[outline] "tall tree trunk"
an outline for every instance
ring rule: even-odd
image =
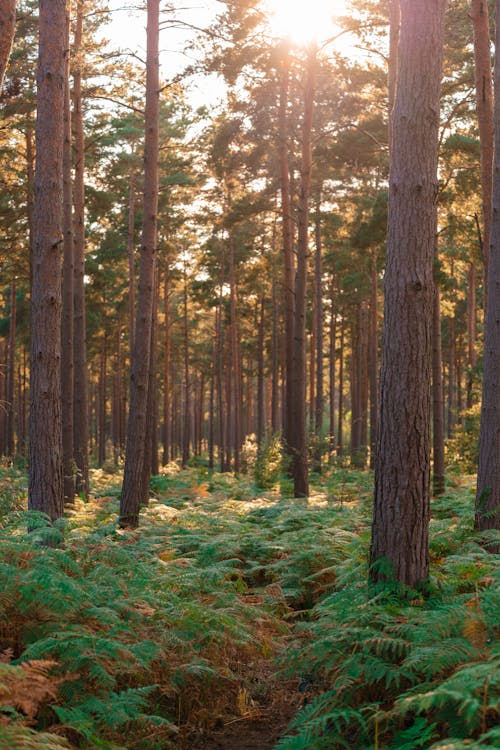
[[[444,420],[444,394],[442,360],[441,319],[440,300],[440,287],[437,272],[434,276],[433,314],[432,331],[432,408],[433,430],[433,493],[436,497],[442,495],[445,489],[445,465],[444,442],[445,429]],[[436,245],[436,261],[437,259],[437,243]]]
[[[304,116],[302,128],[302,144],[301,175],[298,206],[298,222],[297,267],[295,289],[295,310],[293,376],[292,430],[288,440],[292,457],[291,472],[294,479],[294,497],[307,497],[309,488],[308,481],[306,414],[306,292],[307,279],[309,201],[312,164],[312,133],[317,49],[313,44],[308,51],[306,66],[306,77],[304,95]]]
[[[10,55],[14,38],[16,22],[16,0],[0,0],[0,90],[2,86]]]
[[[66,71],[64,110],[63,178],[63,279],[62,302],[62,358],[61,363],[62,413],[63,462],[65,502],[73,502],[75,493],[74,448],[74,288],[73,204],[72,175],[72,147],[71,108],[69,78],[69,64]]]
[[[335,449],[335,376],[336,354],[336,324],[335,303],[334,282],[332,277],[330,296],[330,319],[329,342],[329,450],[331,456]]]
[[[164,359],[163,382],[163,449],[162,462],[164,466],[169,463],[169,452],[171,431],[170,418],[170,380],[169,376],[170,370],[170,306],[169,283],[169,269],[167,260],[167,266],[165,270],[164,287]]]
[[[184,268],[183,308],[183,352],[184,374],[184,410],[183,431],[182,454],[182,466],[186,465],[190,456],[190,448],[191,432],[190,427],[191,405],[191,389],[189,359],[189,339],[188,316],[187,272]]]
[[[487,282],[489,259],[492,213],[493,163],[494,138],[493,115],[493,95],[490,40],[489,15],[487,0],[471,0],[471,15],[473,28],[474,48],[474,64],[476,96],[476,106],[480,143],[481,182],[483,223],[483,256],[485,303],[486,310],[488,286]]]
[[[135,217],[135,174],[133,164],[130,169],[129,184],[128,226],[127,239],[127,251],[129,274],[129,294],[128,298],[129,310],[129,332],[130,352],[134,350],[135,314]]]
[[[83,21],[84,13],[83,0],[77,0],[76,13],[76,23],[74,39],[73,89],[74,157],[75,161],[74,172],[74,349],[74,456],[77,474],[76,487],[77,492],[88,494],[89,488],[88,459],[88,383],[86,338],[85,285],[84,287],[85,267],[85,204],[84,191],[85,149],[82,102],[82,66],[81,59],[82,53]]]
[[[377,324],[378,320],[378,284],[377,261],[376,249],[373,247],[371,262],[371,285],[369,335],[369,361],[370,403],[370,468],[374,470],[375,464],[376,442],[378,410],[378,328]]]
[[[234,470],[237,474],[240,469],[240,457],[242,434],[242,423],[241,419],[242,409],[241,355],[239,342],[238,329],[237,298],[237,289],[234,252],[234,239],[230,236],[229,246],[230,250],[229,257],[230,310],[231,321],[230,328],[231,355],[232,367],[228,373],[228,377],[233,377],[232,394],[232,407],[233,421],[232,426],[234,457]]]
[[[375,475],[375,496],[370,561],[371,581],[393,579],[414,589],[427,579],[429,562],[428,539],[430,484],[430,431],[431,337],[433,286],[433,263],[436,228],[437,167],[440,90],[445,8],[445,0],[402,0],[397,89],[393,114],[385,293],[385,307],[381,381],[381,399]]]
[[[318,197],[315,220],[315,274],[314,278],[315,292],[316,346],[315,356],[316,360],[316,385],[315,414],[314,421],[316,440],[315,471],[321,471],[323,424],[324,394],[323,383],[323,308],[322,257],[321,218],[321,196]]]
[[[271,430],[273,435],[277,434],[280,429],[279,406],[279,334],[278,330],[279,322],[278,318],[279,314],[276,279],[273,275],[272,288],[272,316],[271,365],[272,371],[271,375],[272,379],[271,392]]]
[[[156,266],[154,277],[153,308],[152,313],[149,373],[147,408],[146,435],[143,474],[143,493],[144,503],[149,502],[150,476],[159,474],[158,457],[157,426],[158,422],[157,385],[157,374],[156,370],[158,337],[157,333],[158,325],[158,299],[159,295],[158,274],[158,266]]]
[[[285,390],[283,430],[285,448],[292,456],[290,440],[290,432],[293,420],[293,392],[294,346],[295,294],[295,276],[293,252],[293,232],[289,160],[287,112],[288,108],[289,70],[290,60],[288,46],[283,42],[280,77],[279,112],[279,149],[280,183],[282,230],[282,240],[284,264],[284,273],[283,277],[284,287],[285,319]]]
[[[10,291],[10,304],[9,337],[7,380],[7,425],[6,452],[9,457],[13,457],[15,452],[15,365],[16,343],[16,284],[15,280],[11,282]]]
[[[449,333],[450,337],[449,344],[449,367],[448,371],[449,375],[448,384],[448,408],[447,433],[448,439],[453,438],[455,432],[456,416],[456,367],[455,316],[455,311],[449,321]]]
[[[98,466],[101,467],[104,465],[106,458],[106,383],[107,357],[107,340],[106,331],[104,333],[101,352],[98,391]]]
[[[466,396],[466,406],[468,410],[472,407],[473,399],[473,394],[474,372],[477,364],[476,343],[477,336],[476,305],[476,269],[473,261],[470,262],[468,272],[467,305],[467,373]]]
[[[341,327],[339,360],[339,382],[338,419],[337,442],[337,454],[339,457],[343,455],[343,430],[344,408],[344,349],[345,327],[345,322],[342,316]]]
[[[144,164],[143,224],[140,259],[138,301],[135,331],[135,343],[132,357],[129,412],[125,466],[120,506],[120,525],[134,527],[138,525],[140,504],[148,499],[143,495],[145,483],[144,478],[145,472],[145,451],[148,393],[154,288],[157,247],[159,122],[159,0],[147,0],[147,51]]]
[[[484,367],[482,403],[479,448],[479,459],[475,515],[476,527],[481,531],[500,528],[500,431],[498,427],[500,423],[500,342],[498,333],[500,325],[500,296],[498,292],[500,285],[500,94],[500,55],[496,55],[494,72],[495,80],[495,107],[494,111],[495,133],[493,201],[492,226],[489,269],[488,276],[488,299],[485,326]],[[500,49],[500,24],[497,20],[496,31],[496,50]],[[500,20],[500,0],[496,1],[496,18]],[[500,552],[500,545],[496,544],[492,549],[496,552]]]
[[[67,9],[65,0],[39,0],[39,48],[37,89],[35,200],[33,222],[31,315],[31,327],[30,464],[28,509],[42,511],[53,520],[63,515],[64,501],[62,447],[61,384],[61,263],[63,194],[62,174],[64,130],[64,98],[68,49],[67,28]]]
[[[257,400],[257,442],[260,450],[261,447],[265,429],[264,421],[265,417],[264,392],[264,322],[265,301],[262,295],[260,303],[260,313],[258,325],[258,345],[257,343],[258,353]]]

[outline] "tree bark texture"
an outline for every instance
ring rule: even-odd
[[[159,121],[159,0],[147,0],[147,48],[144,171],[143,220],[140,258],[138,299],[135,332],[135,339],[131,365],[130,398],[125,465],[120,507],[120,525],[137,527],[144,476],[144,468],[150,357],[155,271],[157,252]]]
[[[488,4],[486,0],[471,0],[471,15],[473,28],[474,50],[474,71],[476,95],[476,106],[480,143],[480,156],[483,226],[483,243],[482,241],[485,297],[485,310],[487,303],[487,283],[492,214],[493,164],[494,137],[493,116],[493,94],[489,18]]]
[[[442,360],[441,313],[439,281],[435,279],[433,302],[432,347],[432,408],[433,430],[433,493],[435,497],[444,494],[445,484],[445,464],[444,441],[445,432],[444,417],[444,396]]]
[[[476,527],[481,531],[492,529],[500,529],[500,334],[500,170],[500,55],[496,55],[494,68],[495,88],[494,120],[495,144],[493,173],[494,177],[493,188],[492,225],[488,279],[488,297],[485,326],[484,366],[477,489],[476,496]],[[500,23],[496,24],[496,48],[500,50]],[[496,1],[496,17],[500,20],[500,0]],[[495,545],[494,551],[500,552],[500,545]]]
[[[385,308],[380,395],[381,399],[375,475],[375,499],[372,531],[370,576],[373,581],[391,579],[411,587],[417,587],[428,578],[428,536],[430,488],[430,427],[431,337],[433,288],[433,264],[436,227],[438,134],[445,0],[402,0],[396,100],[393,110],[387,248],[387,265],[385,279]]]
[[[53,520],[63,515],[64,504],[63,487],[61,393],[61,265],[63,193],[62,175],[64,128],[64,99],[68,46],[66,35],[67,21],[67,9],[65,0],[39,0],[39,51],[37,80],[36,165],[35,175],[32,261],[31,323],[30,462],[28,505],[30,509],[44,512]]]
[[[63,173],[63,273],[62,308],[62,359],[61,363],[63,454],[64,488],[65,502],[72,502],[75,494],[74,447],[74,403],[73,399],[74,387],[74,278],[73,215],[72,165],[71,109],[69,79],[69,66],[67,66],[65,86],[64,117]]]
[[[302,141],[301,174],[298,207],[297,267],[295,283],[295,312],[292,390],[293,397],[291,417],[292,421],[288,436],[288,440],[291,457],[291,472],[293,477],[295,497],[307,497],[309,488],[308,478],[306,411],[306,298],[309,232],[308,234],[309,204],[312,164],[312,129],[314,106],[316,63],[316,47],[312,46],[308,52],[306,64],[306,76],[304,94],[304,117],[302,127]]]
[[[88,443],[88,383],[87,358],[85,294],[85,202],[84,191],[85,145],[83,119],[82,80],[82,67],[81,63],[84,13],[83,0],[78,0],[76,8],[76,22],[74,39],[73,88],[74,163],[74,350],[74,452],[75,468],[77,473],[76,491],[88,494],[89,490]]]

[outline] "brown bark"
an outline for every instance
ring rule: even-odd
[[[188,317],[187,271],[184,267],[183,309],[183,358],[184,380],[184,410],[183,429],[182,452],[182,466],[186,465],[190,456],[190,448],[191,432],[190,428],[191,414],[191,385],[189,361],[189,340]]]
[[[493,95],[490,42],[489,15],[487,0],[471,0],[471,15],[473,28],[474,48],[474,71],[476,94],[476,106],[480,143],[481,187],[482,195],[483,239],[482,245],[483,255],[485,300],[485,310],[487,303],[487,282],[489,258],[492,214],[491,216],[493,180],[493,150],[494,146],[493,109]]]
[[[125,467],[120,506],[120,525],[125,526],[138,526],[140,504],[147,499],[142,494],[144,488],[146,427],[154,287],[157,246],[159,123],[159,0],[147,0],[147,48],[144,171],[143,221],[140,257],[139,285],[134,349],[132,355],[130,390],[130,398]]]
[[[369,338],[369,372],[370,394],[370,468],[374,470],[375,464],[376,443],[378,410],[378,299],[378,284],[377,261],[376,249],[373,247],[371,262],[371,286],[370,309]]]
[[[106,393],[107,385],[106,381],[107,359],[107,338],[106,333],[104,333],[101,351],[98,388],[98,466],[101,467],[105,464],[106,456],[106,402],[107,404]]]
[[[129,340],[130,352],[132,352],[134,347],[135,315],[135,222],[135,176],[134,167],[131,165],[129,180],[129,194],[128,217],[127,248],[129,275]]]
[[[343,456],[343,430],[344,408],[344,347],[345,327],[344,320],[342,317],[340,341],[339,364],[339,378],[338,417],[337,444],[337,456]]]
[[[466,405],[467,409],[471,408],[473,401],[473,392],[474,373],[477,363],[476,343],[477,335],[477,315],[476,292],[476,271],[474,262],[470,262],[468,272],[467,303],[467,371],[466,398]]]
[[[237,288],[234,249],[234,239],[230,236],[229,247],[229,274],[230,296],[230,339],[231,361],[232,366],[228,371],[228,377],[232,377],[232,409],[233,421],[231,427],[233,438],[234,464],[234,470],[237,474],[240,469],[240,457],[242,437],[242,393],[241,370],[241,356],[238,332],[237,296]]]
[[[500,318],[500,296],[498,292],[500,285],[500,97],[497,93],[495,100],[494,116],[495,128],[495,142],[492,227],[488,281],[488,299],[485,326],[484,367],[481,419],[479,447],[479,460],[476,499],[475,517],[476,527],[481,531],[500,528],[500,431],[498,427],[500,423],[500,342],[499,338]],[[500,92],[500,55],[495,57],[495,91]],[[496,48],[500,50],[500,23],[496,25]],[[496,1],[496,17],[500,19],[500,0]],[[496,544],[491,551],[500,552],[500,545]]]
[[[170,380],[169,376],[170,372],[170,307],[169,284],[169,268],[165,269],[164,288],[164,359],[163,382],[163,449],[162,462],[164,466],[168,464],[169,460],[169,452],[171,431],[170,420]]]
[[[315,292],[316,350],[313,355],[316,360],[316,394],[314,408],[314,425],[317,442],[316,465],[316,470],[321,470],[321,443],[323,428],[324,391],[323,384],[323,295],[322,272],[322,249],[321,226],[321,214],[320,209],[321,199],[319,196],[316,210],[315,223],[315,271],[314,280]]]
[[[257,388],[257,442],[260,449],[263,440],[265,429],[264,421],[265,417],[264,390],[264,309],[264,297],[262,297],[260,303],[260,313],[258,325],[258,365]]]
[[[312,164],[312,126],[313,120],[317,48],[313,44],[308,51],[306,66],[306,76],[304,94],[304,116],[302,128],[302,143],[301,174],[298,205],[297,267],[295,285],[295,308],[294,347],[292,387],[293,400],[291,413],[292,421],[292,429],[288,435],[288,442],[291,455],[291,475],[293,476],[295,497],[307,497],[309,488],[308,478],[306,415],[306,295],[309,235],[308,231],[309,205]]]
[[[295,307],[295,276],[293,252],[293,230],[289,162],[287,113],[288,105],[289,71],[289,51],[283,42],[280,79],[279,114],[279,150],[282,239],[284,267],[285,337],[285,389],[283,429],[285,448],[292,456],[289,438],[293,420],[293,382],[294,360],[294,329]]]
[[[277,294],[277,287],[275,278],[273,276],[272,289],[272,327],[271,350],[271,379],[271,430],[273,435],[278,433],[280,429],[279,406],[279,335],[278,328],[279,322],[278,318],[279,314]]]
[[[7,419],[6,452],[8,456],[13,457],[15,452],[15,365],[16,343],[16,284],[15,280],[11,282],[10,293],[10,304],[9,337],[7,377],[7,396],[6,401]]]
[[[0,90],[2,86],[10,55],[14,38],[16,22],[16,0],[0,0]]]
[[[73,89],[74,157],[74,296],[74,456],[77,474],[76,487],[77,492],[88,494],[89,490],[88,457],[88,385],[86,331],[85,290],[84,282],[85,272],[85,200],[84,196],[85,158],[85,145],[83,121],[82,78],[81,63],[84,13],[83,0],[78,0],[76,7],[76,22],[74,38]]]
[[[433,493],[436,497],[442,495],[445,489],[445,464],[444,441],[445,430],[444,425],[444,396],[442,360],[441,322],[440,299],[440,290],[439,281],[435,278],[433,301],[432,346],[432,408],[433,430]]]
[[[335,447],[335,377],[336,355],[336,325],[335,302],[335,293],[334,282],[332,278],[330,296],[330,319],[329,342],[329,448],[330,454],[333,454]]]
[[[31,317],[30,467],[28,503],[29,509],[43,511],[52,519],[62,516],[64,504],[62,450],[61,387],[61,266],[63,189],[62,178],[64,127],[64,97],[68,48],[66,0],[39,0],[39,48],[37,90],[35,199],[33,223]]]
[[[448,381],[448,406],[447,435],[448,439],[453,438],[455,430],[456,418],[456,353],[455,330],[455,314],[449,319],[449,334],[450,338],[449,342]]]
[[[371,581],[393,580],[411,587],[417,587],[427,579],[429,562],[428,539],[430,484],[430,423],[431,337],[433,287],[433,263],[436,227],[437,168],[440,91],[445,5],[445,0],[402,0],[397,89],[393,113],[385,292],[385,311],[380,395],[381,399],[375,475],[375,496],[370,563]]]
[[[75,490],[74,451],[74,404],[73,400],[74,386],[74,271],[73,214],[72,165],[71,109],[69,78],[69,64],[66,73],[64,109],[63,179],[63,278],[62,301],[62,357],[61,364],[62,410],[63,460],[65,502],[73,502]]]

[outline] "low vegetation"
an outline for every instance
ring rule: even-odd
[[[92,501],[77,500],[64,519],[51,526],[41,514],[26,513],[24,475],[6,467],[1,472],[0,571],[0,750],[20,748],[72,748],[143,749],[210,747],[210,738],[260,722],[264,737],[267,723],[294,719],[275,746],[281,750],[333,748],[401,750],[499,748],[500,656],[498,645],[500,573],[497,556],[488,553],[473,530],[473,488],[462,480],[435,503],[431,531],[431,576],[427,595],[368,590],[367,569],[371,475],[335,466],[316,479],[309,501],[284,499],[279,483],[260,491],[252,476],[212,475],[201,465],[183,471],[174,466],[153,480],[153,499],[142,513],[140,530],[125,531],[117,529],[118,489],[115,476],[94,472]]]

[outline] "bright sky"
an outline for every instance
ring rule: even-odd
[[[289,38],[291,42],[300,45],[316,40],[320,44],[338,32],[334,17],[345,13],[346,0],[262,0],[264,7],[268,7],[271,32],[278,37]],[[187,42],[191,40],[223,10],[223,4],[215,0],[186,0],[178,5],[177,16],[188,25],[184,28],[167,26],[161,33],[160,40],[162,75],[167,80],[173,77],[194,61],[184,50]],[[146,11],[131,11],[124,8],[130,0],[109,0],[111,22],[103,32],[112,42],[113,46],[134,52],[144,59],[146,42]],[[194,107],[213,102],[222,97],[222,87],[214,75],[210,80],[204,77],[192,79],[188,93],[188,98]],[[336,49],[347,49],[348,37],[343,36],[335,44]]]

